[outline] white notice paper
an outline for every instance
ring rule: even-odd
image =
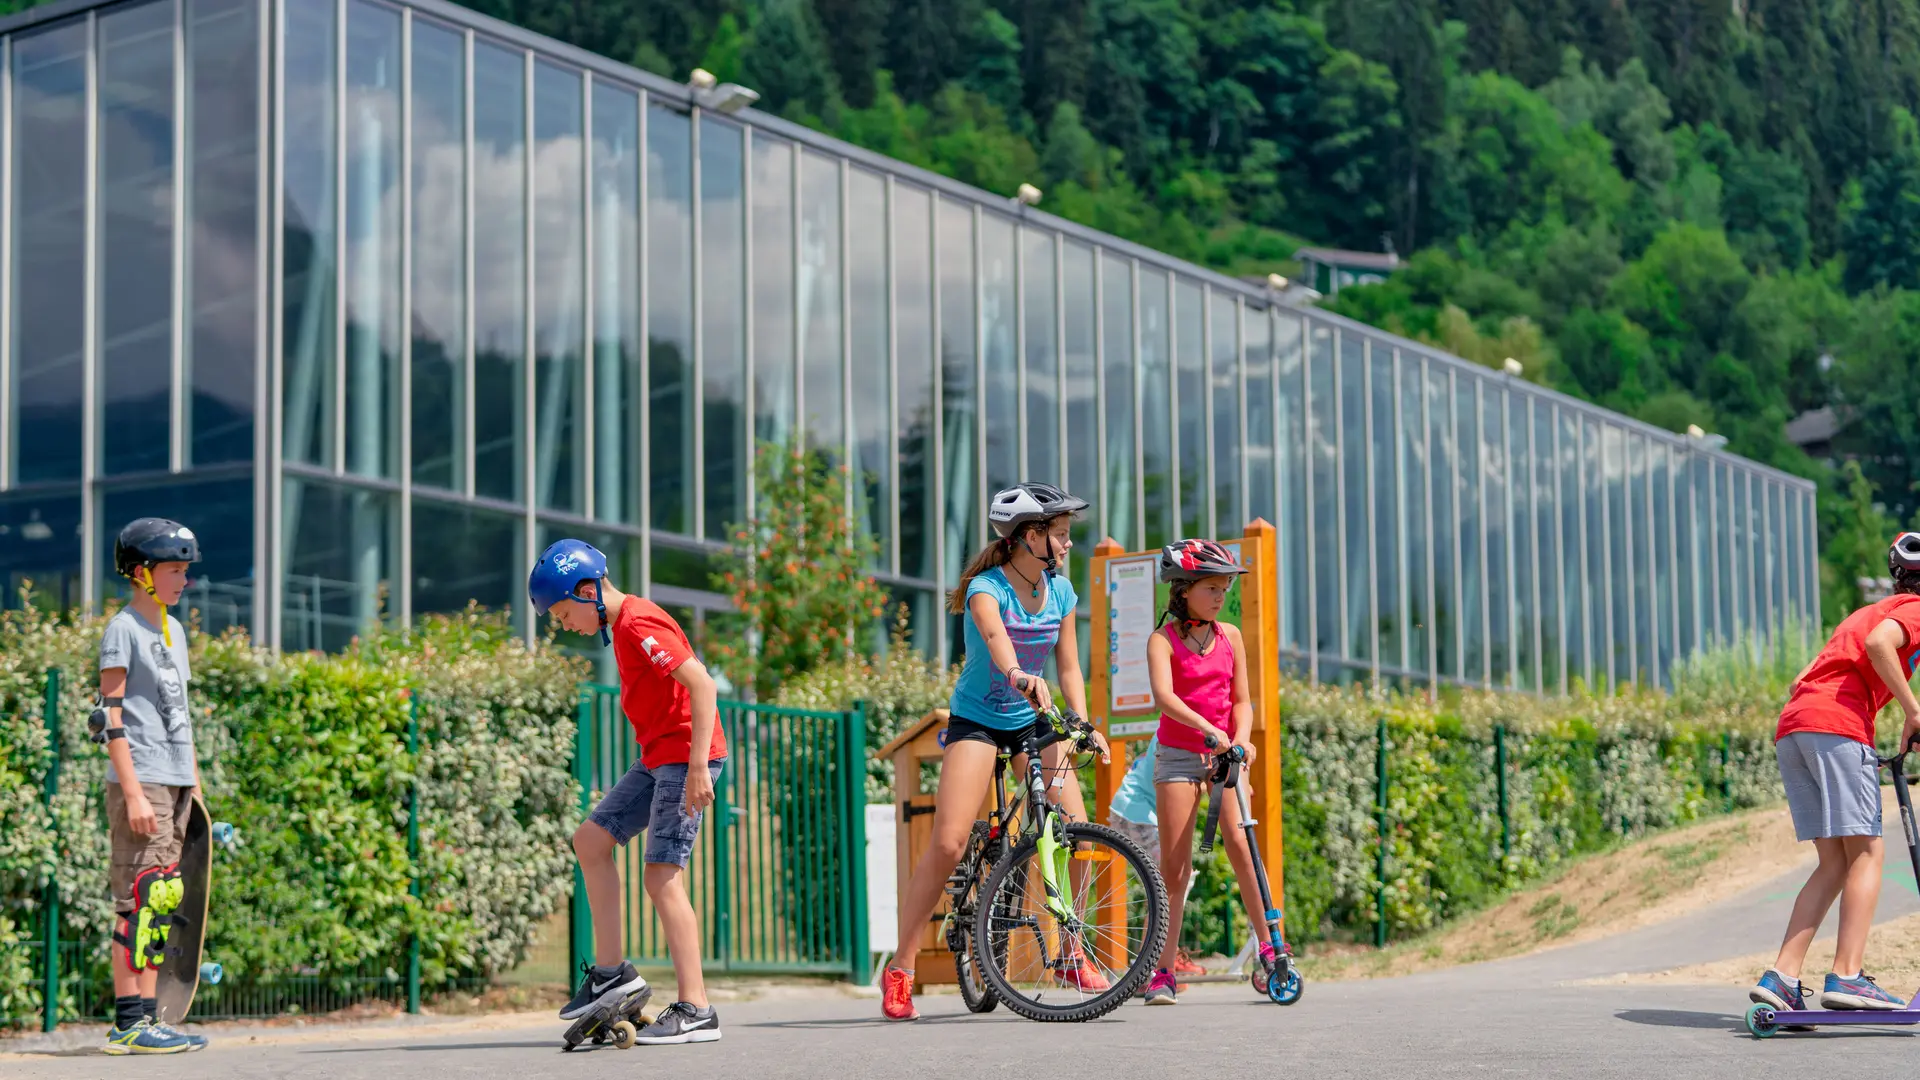
[[[1151,709],[1154,703],[1147,663],[1147,644],[1154,627],[1155,581],[1155,556],[1122,562],[1108,562],[1109,614],[1110,713],[1136,712]]]

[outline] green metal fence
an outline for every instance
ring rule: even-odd
[[[722,701],[719,714],[730,751],[685,878],[701,926],[704,966],[709,970],[745,973],[811,973],[843,975],[862,983],[870,976],[865,865],[865,718],[861,705],[847,712],[822,712]],[[590,683],[582,688],[575,765],[585,810],[633,765],[640,751],[618,703],[618,688]],[[664,937],[643,885],[643,838],[637,838],[618,855],[624,883],[623,939],[627,955],[641,964],[669,964]],[[583,887],[576,879],[571,938],[574,969],[591,958],[594,940]]]

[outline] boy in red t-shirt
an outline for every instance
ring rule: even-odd
[[[1820,862],[1797,898],[1777,961],[1750,992],[1750,999],[1783,1010],[1803,1010],[1806,991],[1798,976],[1811,941],[1837,896],[1841,907],[1834,969],[1826,978],[1819,1004],[1828,1009],[1899,1010],[1906,1004],[1881,988],[1861,968],[1882,877],[1881,797],[1874,737],[1875,717],[1890,701],[1898,701],[1905,716],[1900,745],[1906,748],[1920,733],[1920,705],[1908,683],[1920,657],[1920,533],[1907,532],[1897,537],[1887,556],[1896,594],[1855,612],[1840,623],[1829,643],[1796,679],[1776,730],[1776,753],[1797,838],[1814,841]]]
[[[648,986],[622,954],[619,881],[613,850],[645,831],[644,886],[662,926],[678,984],[679,998],[638,1035],[639,1044],[710,1042],[721,1038],[716,1013],[706,997],[699,952],[699,925],[684,883],[684,872],[728,751],[719,723],[716,686],[679,625],[658,606],[641,597],[624,594],[606,581],[606,556],[580,540],[560,540],[545,551],[529,576],[529,596],[537,613],[550,615],[564,630],[598,635],[613,645],[621,682],[621,705],[643,750],[640,758],[606,795],[573,835],[595,927],[595,963],[586,965],[580,989],[559,1016],[570,1020]]]

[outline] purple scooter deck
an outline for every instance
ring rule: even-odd
[[[1802,1025],[1875,1024],[1892,1025],[1920,1025],[1920,1007],[1899,1010],[1789,1010],[1773,1012],[1773,1023],[1781,1026]],[[1920,991],[1909,1002],[1920,1000]]]

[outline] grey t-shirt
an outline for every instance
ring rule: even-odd
[[[195,783],[195,756],[186,692],[190,672],[185,628],[169,614],[172,647],[164,644],[161,632],[129,606],[112,617],[102,637],[99,656],[99,669],[125,668],[127,673],[121,715],[136,774],[142,783],[189,786]],[[110,763],[106,779],[112,784],[120,781]]]

